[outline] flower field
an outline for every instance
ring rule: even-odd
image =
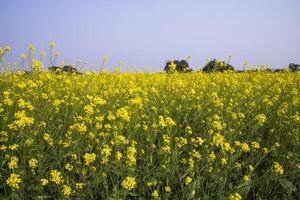
[[[80,75],[63,73],[59,74],[45,71],[39,72],[35,71],[31,73],[17,72],[0,77],[0,165],[0,199],[175,199],[271,199],[300,199],[300,73],[210,73],[171,74],[159,73],[84,73]]]

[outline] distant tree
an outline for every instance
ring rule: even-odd
[[[298,64],[290,63],[288,67],[289,71],[293,72],[300,71],[300,64]]]
[[[72,73],[81,74],[75,67],[68,65],[61,67],[56,66],[52,66],[47,69],[53,72],[60,73],[58,72],[63,72]]]
[[[276,69],[272,72],[276,73],[280,73],[278,72],[284,73],[282,72],[287,72],[287,70],[285,69],[279,68],[277,69]]]
[[[193,71],[190,67],[188,62],[185,60],[180,60],[182,61],[176,60],[172,61],[168,61],[165,66],[164,68],[164,72],[165,71],[168,73],[180,72],[183,73],[191,72]]]
[[[212,59],[214,60],[209,61],[204,67],[202,70],[207,73],[214,72],[221,72],[230,71],[234,71],[234,67],[228,63],[223,62],[225,61],[220,61],[216,59]]]

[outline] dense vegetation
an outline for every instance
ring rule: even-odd
[[[266,72],[250,73],[202,73],[92,73],[77,73],[42,71],[43,65],[40,60],[30,59],[32,73],[18,72],[4,72],[0,78],[0,199],[61,199],[65,198],[78,199],[228,199],[232,200],[247,199],[299,199],[300,181],[300,76],[299,72],[273,73]]]

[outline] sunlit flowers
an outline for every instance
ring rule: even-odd
[[[157,199],[159,196],[158,190],[154,190],[151,194],[152,198]]]
[[[242,200],[242,196],[237,192],[235,193],[234,193],[229,196],[229,200]]]
[[[121,184],[123,188],[130,191],[131,190],[135,188],[136,186],[136,181],[134,177],[128,176],[122,181],[122,182]]]
[[[63,192],[64,196],[68,197],[72,195],[72,188],[71,187],[67,185],[63,185],[62,194]]]
[[[55,42],[53,41],[50,42],[50,47],[53,48],[56,46]]]
[[[171,187],[169,186],[167,186],[163,189],[165,189],[165,192],[171,192]]]
[[[20,53],[20,57],[23,61],[24,60],[27,58],[27,55],[23,53],[21,55]]]
[[[37,168],[38,164],[38,160],[34,158],[31,158],[28,162],[28,164],[31,169],[31,170],[35,170]]]
[[[13,196],[20,199],[48,198],[53,199],[71,198],[80,199],[94,198],[105,199],[128,199],[132,198],[151,199],[197,199],[201,198],[216,199],[220,197],[239,200],[243,197],[247,198],[250,193],[244,194],[243,189],[249,186],[259,188],[255,197],[265,199],[280,194],[288,196],[287,191],[279,181],[285,179],[297,187],[297,180],[294,176],[300,166],[296,150],[300,143],[297,137],[300,99],[297,84],[298,74],[290,73],[248,73],[226,74],[217,73],[205,74],[198,72],[189,74],[133,73],[101,73],[92,72],[79,74],[56,73],[40,70],[31,73],[17,72],[5,74],[0,81],[0,120],[1,124],[0,137],[0,160],[2,164],[1,181],[2,186],[1,194],[5,200]],[[29,51],[22,62],[26,71],[33,57]],[[222,187],[225,182],[230,183],[230,187]],[[54,56],[54,51],[50,52],[46,56]]]
[[[265,123],[266,119],[266,118],[265,114],[260,114],[256,116],[255,119],[260,126],[261,126]]]
[[[8,185],[12,188],[15,189],[19,189],[19,185],[21,182],[21,180],[20,175],[16,174],[17,173],[14,173],[10,174],[10,175],[6,181],[7,185]]]
[[[43,187],[44,186],[48,185],[49,181],[46,179],[42,178],[41,180],[40,178],[40,183]]]
[[[57,170],[51,170],[50,175],[50,179],[53,183],[58,184],[59,184],[63,182],[63,178],[62,177],[61,172],[60,172]]]
[[[249,152],[250,150],[250,148],[248,144],[246,143],[242,143],[241,146],[241,150],[245,152]]]
[[[185,181],[185,185],[189,185],[192,181],[192,178],[188,176],[186,177],[184,183]]]
[[[89,165],[95,161],[96,159],[96,154],[94,153],[85,153],[83,156],[85,163],[85,165]]]
[[[10,157],[10,162],[9,160],[8,165],[9,169],[16,169],[18,167],[18,163],[19,159],[15,156],[11,156],[13,157]]]
[[[44,67],[41,61],[34,59],[32,59],[31,62],[32,67],[34,70],[38,70],[43,68]]]
[[[283,175],[284,171],[283,167],[277,162],[274,162],[273,166],[274,172],[278,175]]]

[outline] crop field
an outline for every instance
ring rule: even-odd
[[[33,73],[16,72],[0,77],[0,165],[0,199],[174,199],[228,199],[232,200],[249,199],[300,199],[300,188],[300,73],[213,73],[209,74],[199,73],[182,74],[150,73],[84,73],[79,75],[63,73],[59,74],[45,71]]]

